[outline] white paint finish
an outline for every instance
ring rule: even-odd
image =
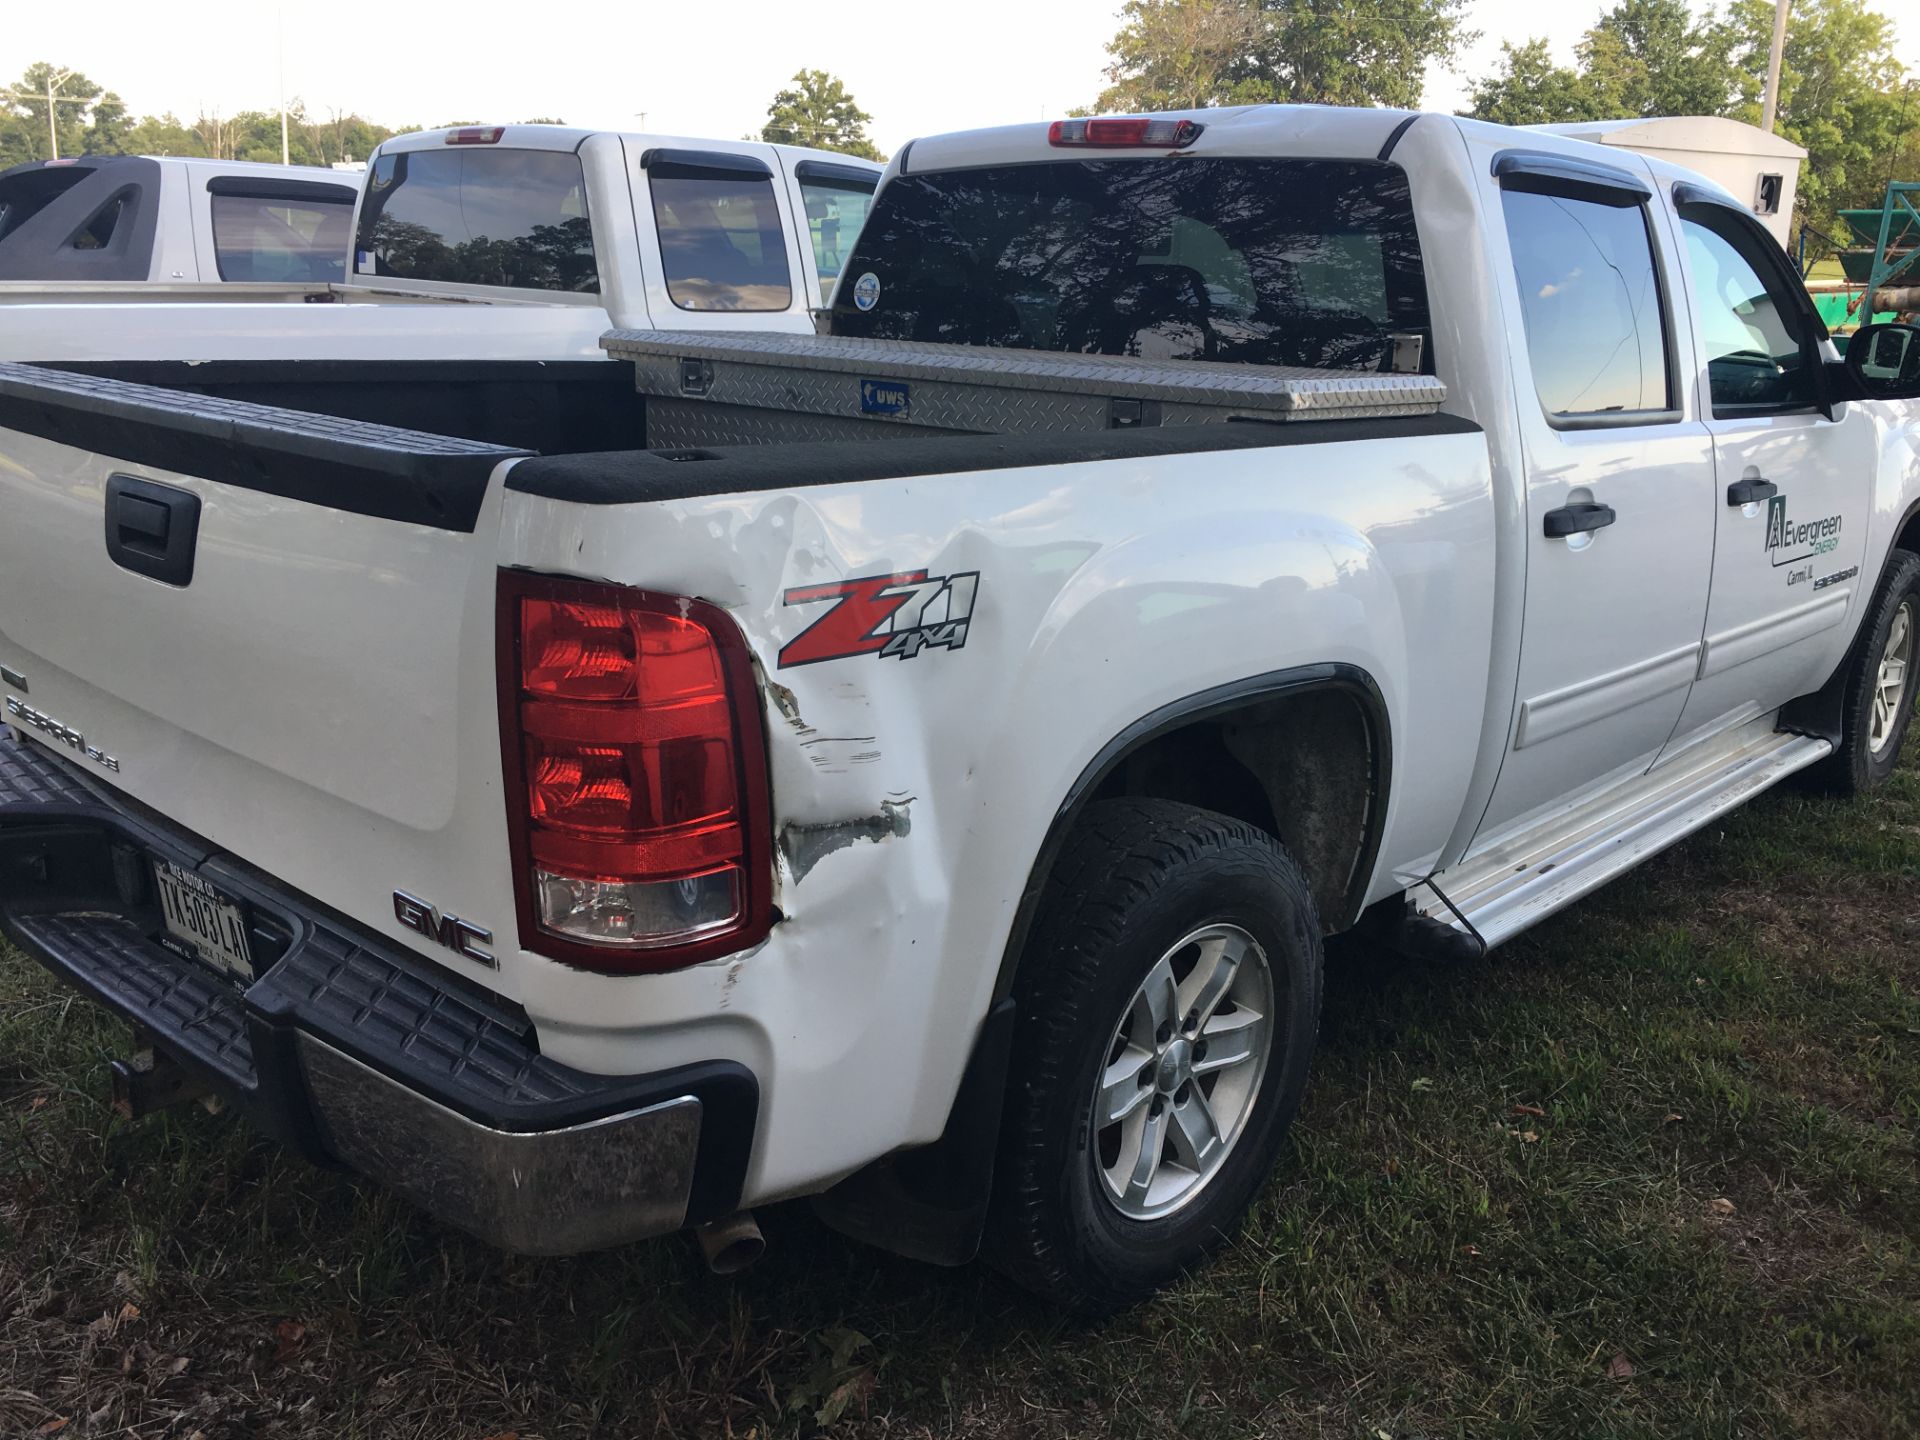
[[[1500,191],[1490,172],[1495,155],[1515,144],[1512,130],[1464,123],[1494,274],[1492,300],[1502,316],[1526,479],[1526,510],[1515,543],[1525,545],[1526,578],[1512,742],[1479,829],[1493,835],[1564,796],[1574,781],[1653,759],[1680,717],[1706,613],[1713,534],[1713,457],[1710,437],[1684,391],[1693,366],[1690,340],[1675,343],[1675,415],[1607,428],[1569,428],[1548,418],[1537,396]],[[1614,507],[1616,523],[1584,536],[1548,538],[1543,531],[1547,512],[1588,500]],[[1669,310],[1678,304],[1670,241],[1656,226],[1652,237]],[[1529,133],[1535,146],[1577,154],[1592,147]],[[1608,161],[1646,175],[1645,162],[1632,155],[1609,155]]]
[[[1463,435],[1065,465],[590,510],[509,492],[502,559],[709,598],[730,609],[765,666],[819,611],[780,603],[785,589],[843,577],[924,568],[934,575],[981,572],[967,646],[901,661],[864,657],[772,671],[801,720],[767,707],[777,827],[875,816],[887,800],[909,800],[910,832],[830,852],[800,879],[782,875],[780,926],[755,956],[643,981],[592,980],[524,954],[503,954],[550,1055],[592,1068],[649,1066],[761,1035],[774,1057],[751,1193],[786,1193],[861,1162],[878,1140],[931,1139],[943,1123],[1039,843],[1073,780],[1111,737],[1157,706],[1221,683],[1305,663],[1340,660],[1379,677],[1393,727],[1395,773],[1426,777],[1395,792],[1382,853],[1391,867],[1439,848],[1457,819],[1479,739],[1478,712],[1457,698],[1483,689],[1492,612],[1492,511],[1482,438]]]
[[[1686,689],[1692,684],[1700,656],[1700,645],[1696,642],[1660,656],[1652,657],[1607,674],[1593,676],[1563,690],[1523,701],[1513,749],[1525,749]]]
[[[1777,655],[1842,624],[1847,617],[1854,586],[1832,587],[1827,593],[1708,637],[1701,659],[1700,679],[1717,677],[1734,668]],[[1743,678],[1740,683],[1750,689],[1752,685]],[[1759,702],[1750,700],[1746,703],[1749,709]]]

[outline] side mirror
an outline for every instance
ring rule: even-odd
[[[1883,323],[1862,326],[1849,338],[1843,364],[1857,398],[1872,400],[1895,400],[1920,398],[1920,328],[1903,324]]]

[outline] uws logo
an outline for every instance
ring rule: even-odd
[[[1789,517],[1786,494],[1770,497],[1765,547],[1775,568],[1825,555],[1838,547],[1842,528],[1842,516],[1837,514],[1798,524]]]

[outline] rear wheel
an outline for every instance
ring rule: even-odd
[[[1016,1281],[1060,1304],[1097,1312],[1139,1299],[1199,1262],[1233,1231],[1268,1173],[1303,1093],[1320,1008],[1322,955],[1317,915],[1303,876],[1275,839],[1236,820],[1172,802],[1121,799],[1090,809],[1056,863],[1015,990],[1021,1011],[989,1232],[988,1256]]]
[[[1896,769],[1913,712],[1916,683],[1920,678],[1914,664],[1920,656],[1920,556],[1897,550],[1849,663],[1841,739],[1834,755],[1824,765],[1819,775],[1831,788],[1846,794],[1862,793],[1882,786]]]

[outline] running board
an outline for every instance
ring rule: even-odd
[[[1434,877],[1445,899],[1426,881],[1410,889],[1414,913],[1478,933],[1491,948],[1579,899],[1796,772],[1828,756],[1834,747],[1822,738],[1764,732],[1731,749],[1721,748],[1652,772]]]

